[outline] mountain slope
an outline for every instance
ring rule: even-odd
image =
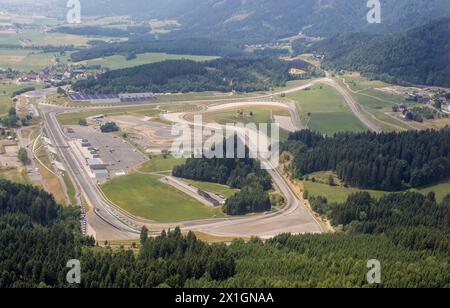
[[[367,1],[357,0],[241,0],[149,0],[100,0],[83,3],[83,14],[90,15],[96,15],[100,13],[108,15],[130,15],[142,18],[164,18],[177,19],[182,25],[182,30],[175,35],[185,36],[206,36],[227,39],[240,39],[244,41],[251,41],[272,39],[290,36],[303,31],[309,34],[328,37],[333,34],[344,32],[367,31],[378,33],[394,32],[407,29],[424,24],[435,18],[450,16],[450,0],[380,0],[382,5],[382,23],[376,25],[368,24],[366,17],[368,10]]]
[[[411,30],[401,33],[381,36],[377,35],[373,36],[360,34],[342,35],[317,43],[310,49],[326,55],[324,65],[333,69],[340,69],[360,71],[389,82],[408,83],[441,86],[450,86],[450,18],[445,18]]]

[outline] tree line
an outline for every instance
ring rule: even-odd
[[[351,194],[343,204],[329,203],[327,199],[319,196],[310,198],[313,209],[320,214],[328,217],[334,226],[341,226],[347,232],[355,234],[385,234],[396,243],[412,249],[428,249],[435,252],[440,252],[450,255],[450,194],[440,203],[436,201],[435,193],[430,193],[426,196],[413,192],[388,194],[378,199],[372,198],[370,194],[366,192]]]
[[[284,145],[284,149],[292,152],[294,156],[292,168],[296,177],[300,178],[310,173],[321,171],[334,171],[338,174],[339,178],[349,185],[367,189],[376,189],[390,191],[396,191],[408,188],[414,188],[436,183],[450,177],[450,127],[439,130],[396,132],[377,134],[368,132],[362,133],[338,133],[331,137],[325,137],[318,133],[307,131],[296,132],[290,135],[288,142]]]
[[[116,55],[122,55],[130,59],[135,58],[137,54],[148,53],[153,52],[175,54],[188,55],[213,56],[242,56],[243,52],[242,47],[231,42],[201,38],[178,39],[170,40],[157,40],[149,36],[132,37],[126,42],[106,44],[98,44],[89,49],[81,50],[71,54],[72,61],[77,62]]]
[[[379,259],[383,266],[383,283],[378,287],[435,287],[439,288],[450,287],[448,219],[450,197],[441,203],[435,202],[433,195],[425,196],[418,194],[394,194],[379,202],[364,195],[351,197],[345,204],[326,210],[335,212],[336,223],[344,223],[343,231],[334,234],[312,235],[295,235],[284,234],[264,242],[256,237],[248,241],[234,240],[230,245],[203,243],[192,232],[184,235],[177,229],[163,233],[157,237],[149,237],[145,229],[142,233],[140,248],[133,251],[122,248],[98,247],[92,238],[81,236],[79,229],[79,209],[63,208],[55,203],[53,197],[38,189],[5,181],[0,181],[0,288],[44,288],[49,287],[72,288],[93,288],[216,287],[247,288],[294,287],[371,287],[365,279],[367,271],[366,262],[371,259]],[[69,285],[66,281],[66,262],[77,258],[81,263],[81,285]]]
[[[284,86],[288,80],[300,78],[289,73],[291,67],[309,71],[311,66],[303,61],[284,61],[272,58],[224,58],[205,62],[196,62],[188,60],[172,60],[149,64],[125,69],[110,71],[98,76],[76,82],[73,86],[74,91],[91,94],[101,94],[124,93],[143,92],[166,93],[215,91],[228,92],[234,91],[242,92],[266,91],[275,87]]]
[[[271,210],[271,205],[268,192],[272,187],[272,180],[267,171],[261,169],[260,162],[254,159],[249,158],[249,149],[246,147],[246,158],[189,158],[184,165],[176,166],[173,170],[173,175],[177,177],[201,181],[216,183],[229,186],[241,190],[227,200],[223,209],[226,214],[233,215],[241,215],[256,212],[262,212]],[[224,146],[224,157],[226,157],[226,146]],[[235,136],[235,143],[236,149],[238,141]]]

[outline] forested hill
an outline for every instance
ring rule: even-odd
[[[148,35],[141,35],[134,37],[130,37],[130,40],[126,42],[106,44],[101,44],[88,49],[78,51],[71,54],[71,59],[76,62],[110,56],[117,54],[123,55],[128,59],[133,59],[138,54],[153,52],[187,55],[222,56],[241,56],[244,54],[242,46],[230,42],[214,39],[200,38],[196,38],[169,40],[156,40],[152,37]],[[81,29],[74,28],[78,31]]]
[[[360,71],[370,76],[392,83],[407,83],[450,87],[450,18],[445,18],[403,33],[381,36],[376,36],[361,34],[340,35],[313,45],[312,50],[325,55],[325,66],[334,69],[340,69]]]
[[[414,131],[397,133],[384,133],[380,134],[368,133],[341,133],[331,137],[324,137],[320,134],[307,131],[301,131],[290,135],[288,142],[284,148],[294,153],[293,171],[298,178],[314,172],[331,170],[336,171],[338,175],[346,184],[358,187],[394,191],[414,187],[419,187],[436,183],[442,180],[450,178],[450,127],[437,131],[431,130],[418,132]]]
[[[0,288],[77,288],[114,288],[199,287],[206,288],[223,287],[240,288],[306,287],[371,287],[366,283],[367,261],[374,258],[382,260],[383,272],[382,287],[450,288],[449,242],[450,198],[446,198],[442,203],[437,203],[432,194],[426,197],[415,193],[390,195],[379,201],[371,199],[367,194],[351,196],[346,203],[337,205],[313,202],[315,208],[331,218],[335,224],[342,224],[344,231],[336,234],[310,235],[282,235],[264,242],[255,238],[249,241],[235,240],[230,245],[208,244],[198,240],[193,233],[182,235],[179,229],[169,232],[163,232],[160,237],[152,238],[143,230],[138,251],[94,247],[95,243],[91,238],[83,238],[77,229],[79,212],[75,209],[58,207],[50,195],[31,187],[0,181]],[[81,264],[81,284],[71,286],[66,282],[67,262],[77,258]]]
[[[188,179],[227,185],[233,188],[242,189],[239,192],[227,199],[223,209],[226,214],[231,215],[244,215],[250,213],[271,211],[271,203],[268,191],[273,188],[272,180],[268,172],[261,169],[260,161],[250,158],[249,150],[246,146],[246,158],[210,158],[204,157],[200,159],[194,158],[188,159],[185,164],[174,168],[173,173],[174,176]],[[234,145],[234,153],[238,152],[238,145],[242,147],[242,142],[235,136]],[[227,143],[226,141],[223,145],[223,157],[227,157]]]
[[[83,3],[83,14],[98,16],[99,12],[103,14],[116,16],[129,15],[147,20],[151,18],[178,20],[180,26],[180,30],[170,34],[186,37],[218,37],[226,39],[249,41],[257,41],[275,39],[295,35],[302,31],[315,35],[327,37],[332,34],[359,31],[368,31],[382,33],[404,30],[421,25],[435,18],[450,16],[450,0],[381,0],[382,16],[382,23],[376,25],[367,23],[366,16],[368,12],[367,1],[355,0],[261,0],[154,0],[127,0],[127,5],[123,5],[123,0],[98,0]]]
[[[313,68],[308,63],[301,61],[284,61],[276,59],[266,58],[251,59],[245,58],[226,58],[205,62],[196,62],[188,60],[172,60],[108,72],[97,77],[77,82],[73,87],[75,91],[86,93],[104,94],[134,92],[147,92],[164,93],[187,92],[218,91],[227,92],[234,91],[243,92],[264,91],[276,86],[284,86],[287,81],[298,77],[289,74],[290,68],[298,68],[307,71]]]

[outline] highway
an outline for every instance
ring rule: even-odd
[[[104,107],[83,108],[77,109],[45,105],[41,104],[40,108],[44,115],[45,124],[52,140],[58,148],[63,160],[76,183],[76,187],[82,194],[93,210],[88,213],[89,234],[93,235],[99,240],[115,240],[134,239],[138,238],[141,226],[146,225],[153,234],[157,234],[163,230],[180,226],[183,231],[200,231],[212,235],[228,237],[245,237],[258,236],[262,238],[269,238],[282,233],[291,233],[295,234],[308,233],[320,233],[324,230],[311,213],[297,198],[292,190],[276,168],[268,170],[274,183],[285,197],[287,201],[286,207],[278,211],[259,215],[221,219],[213,219],[170,224],[162,224],[132,216],[117,207],[105,198],[100,190],[85,172],[80,162],[68,147],[67,140],[56,118],[57,113],[91,110]],[[206,111],[217,110],[252,104],[259,104],[267,106],[278,106],[282,103],[257,101],[284,93],[293,93],[307,88],[319,83],[327,84],[339,91],[355,115],[372,131],[379,132],[380,129],[367,120],[360,111],[356,103],[346,90],[331,78],[321,78],[304,85],[288,90],[246,99],[238,103],[235,99],[217,99]],[[162,115],[165,119],[174,123],[191,123],[185,120],[186,113],[178,114],[170,113]],[[288,102],[283,105],[293,113],[295,106],[292,102]],[[109,108],[123,108],[131,106],[112,106]],[[181,103],[205,102],[203,101],[190,101]],[[293,119],[296,123],[300,121]],[[268,161],[263,162],[270,165]]]

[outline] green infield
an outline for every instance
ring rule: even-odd
[[[302,121],[308,122],[311,130],[331,135],[337,132],[346,131],[359,132],[368,130],[354,115],[349,108],[340,94],[336,90],[329,86],[325,85],[317,85],[305,90],[290,94],[286,97],[295,101]]]
[[[82,112],[67,113],[61,114],[57,116],[58,122],[62,125],[78,125],[80,119],[85,119],[85,118],[97,115],[103,115],[107,117],[109,116],[128,115],[126,114],[133,115],[143,115],[145,114],[150,115],[160,114],[155,108],[157,108],[152,106],[150,107],[134,107],[124,108],[110,109],[112,108],[106,109],[98,109],[90,111]]]
[[[241,123],[245,124],[252,123],[272,123],[272,114],[288,116],[290,115],[289,111],[283,108],[256,106],[252,107],[248,107],[239,108],[235,109],[223,110],[215,112],[204,113],[203,118],[204,122],[216,122],[220,124],[225,125],[229,123]]]
[[[146,53],[142,54],[138,54],[135,59],[129,60],[125,57],[121,55],[117,55],[96,59],[85,61],[79,62],[81,63],[91,65],[100,65],[104,68],[108,68],[112,70],[117,69],[121,69],[126,68],[168,60],[179,60],[181,59],[197,61],[205,61],[217,59],[217,57],[207,56],[181,55],[175,55],[163,53]]]
[[[194,199],[172,187],[161,182],[158,177],[136,173],[130,175],[116,178],[102,186],[102,190],[109,199],[117,205],[132,214],[144,218],[159,222],[175,222],[213,218],[225,217],[221,208],[214,208],[202,205]]]
[[[240,191],[237,189],[233,189],[228,186],[214,183],[196,181],[188,180],[183,180],[189,183],[191,185],[202,190],[224,196],[226,198],[228,198],[236,194],[236,193]]]
[[[167,156],[159,155],[153,157],[148,161],[142,164],[139,168],[139,172],[150,173],[165,173],[163,172],[171,173],[171,172],[175,166],[182,165],[187,161],[183,158],[178,159],[172,156]]]
[[[257,124],[261,124],[265,123],[270,124],[273,123],[273,115],[290,116],[289,110],[281,108],[256,106],[254,107],[243,107],[245,108],[227,110],[215,112],[205,113],[203,115],[203,121],[206,123],[210,123],[214,122],[218,123],[222,125],[239,123],[246,124],[254,123]],[[280,128],[280,140],[284,141],[288,139],[289,132]],[[271,134],[271,128],[269,124],[267,132],[270,137]],[[193,120],[193,116],[188,116],[189,119]]]

